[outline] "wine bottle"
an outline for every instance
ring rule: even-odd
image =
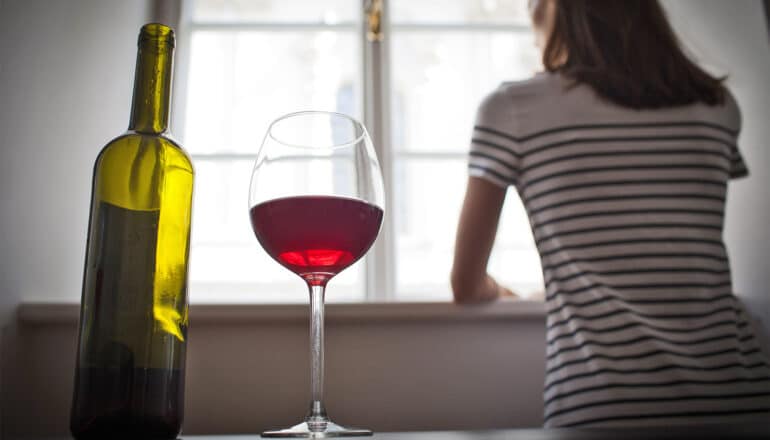
[[[174,40],[173,30],[161,24],[147,24],[140,30],[131,115],[128,132],[108,142],[95,161],[81,305],[78,350],[70,428],[76,439],[174,439],[180,433],[183,416],[184,372],[188,320],[187,283],[192,190],[194,173],[189,157],[168,131]]]

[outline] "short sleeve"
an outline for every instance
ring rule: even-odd
[[[728,93],[728,105],[730,122],[733,129],[732,134],[734,142],[730,148],[729,159],[730,159],[729,170],[729,175],[731,179],[735,179],[745,177],[749,174],[747,166],[739,149],[738,142],[742,121],[740,109],[734,97]]]
[[[731,179],[735,179],[745,177],[749,175],[748,169],[740,152],[737,147],[731,148],[730,161],[730,170],[729,174]]]
[[[519,140],[515,137],[516,126],[512,110],[512,101],[502,87],[487,96],[479,106],[477,113],[471,141],[468,166],[470,176],[482,178],[498,186],[505,187],[517,184],[520,155],[518,151]]]

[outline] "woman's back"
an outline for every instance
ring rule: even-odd
[[[474,130],[469,173],[502,186],[515,185],[526,208],[540,255],[546,284],[547,326],[547,350],[544,417],[546,426],[643,424],[644,419],[664,424],[725,421],[770,411],[770,366],[762,355],[732,289],[727,254],[721,237],[727,180],[747,173],[735,142],[741,119],[736,105],[729,95],[722,106],[700,104],[651,110],[636,110],[609,103],[587,85],[573,85],[559,74],[544,73],[526,82],[504,84],[483,102]]]

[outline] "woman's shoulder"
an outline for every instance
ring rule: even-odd
[[[552,103],[554,98],[563,90],[561,80],[555,75],[547,73],[539,73],[527,79],[516,81],[507,81],[502,83],[483,98],[479,107],[479,118],[485,120],[505,120],[510,124],[520,112],[525,111],[530,113],[539,108],[543,108],[543,104]]]
[[[503,82],[498,87],[488,94],[484,101],[496,102],[530,100],[541,100],[550,95],[560,93],[564,91],[564,85],[563,80],[560,75],[544,72],[540,72],[527,79]]]
[[[503,82],[483,98],[478,109],[476,125],[480,125],[499,129],[518,136],[521,130],[528,129],[543,123],[554,110],[554,105],[564,101],[565,95],[569,93],[562,77],[557,74],[542,72],[524,80]]]
[[[695,121],[702,122],[723,128],[723,131],[737,135],[741,129],[741,112],[738,102],[729,90],[725,88],[724,98],[723,102],[716,104],[707,104],[702,102],[698,102],[684,106],[641,111],[636,113],[643,115],[643,119],[654,122],[679,121]]]
[[[476,124],[500,129],[517,136],[562,125],[619,123],[623,124],[649,122],[701,121],[722,126],[734,133],[739,132],[741,127],[741,111],[735,98],[726,87],[724,102],[718,105],[709,105],[698,103],[677,107],[638,110],[617,105],[602,98],[588,85],[575,83],[559,74],[543,72],[524,80],[504,82],[485,96],[479,107]]]

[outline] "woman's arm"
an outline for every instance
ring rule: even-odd
[[[478,177],[469,177],[467,188],[460,216],[456,237],[454,259],[451,275],[451,283],[455,301],[459,303],[473,303],[491,301],[502,295],[513,295],[510,291],[497,284],[495,280],[487,274],[486,268],[497,230],[500,214],[507,190]]]

